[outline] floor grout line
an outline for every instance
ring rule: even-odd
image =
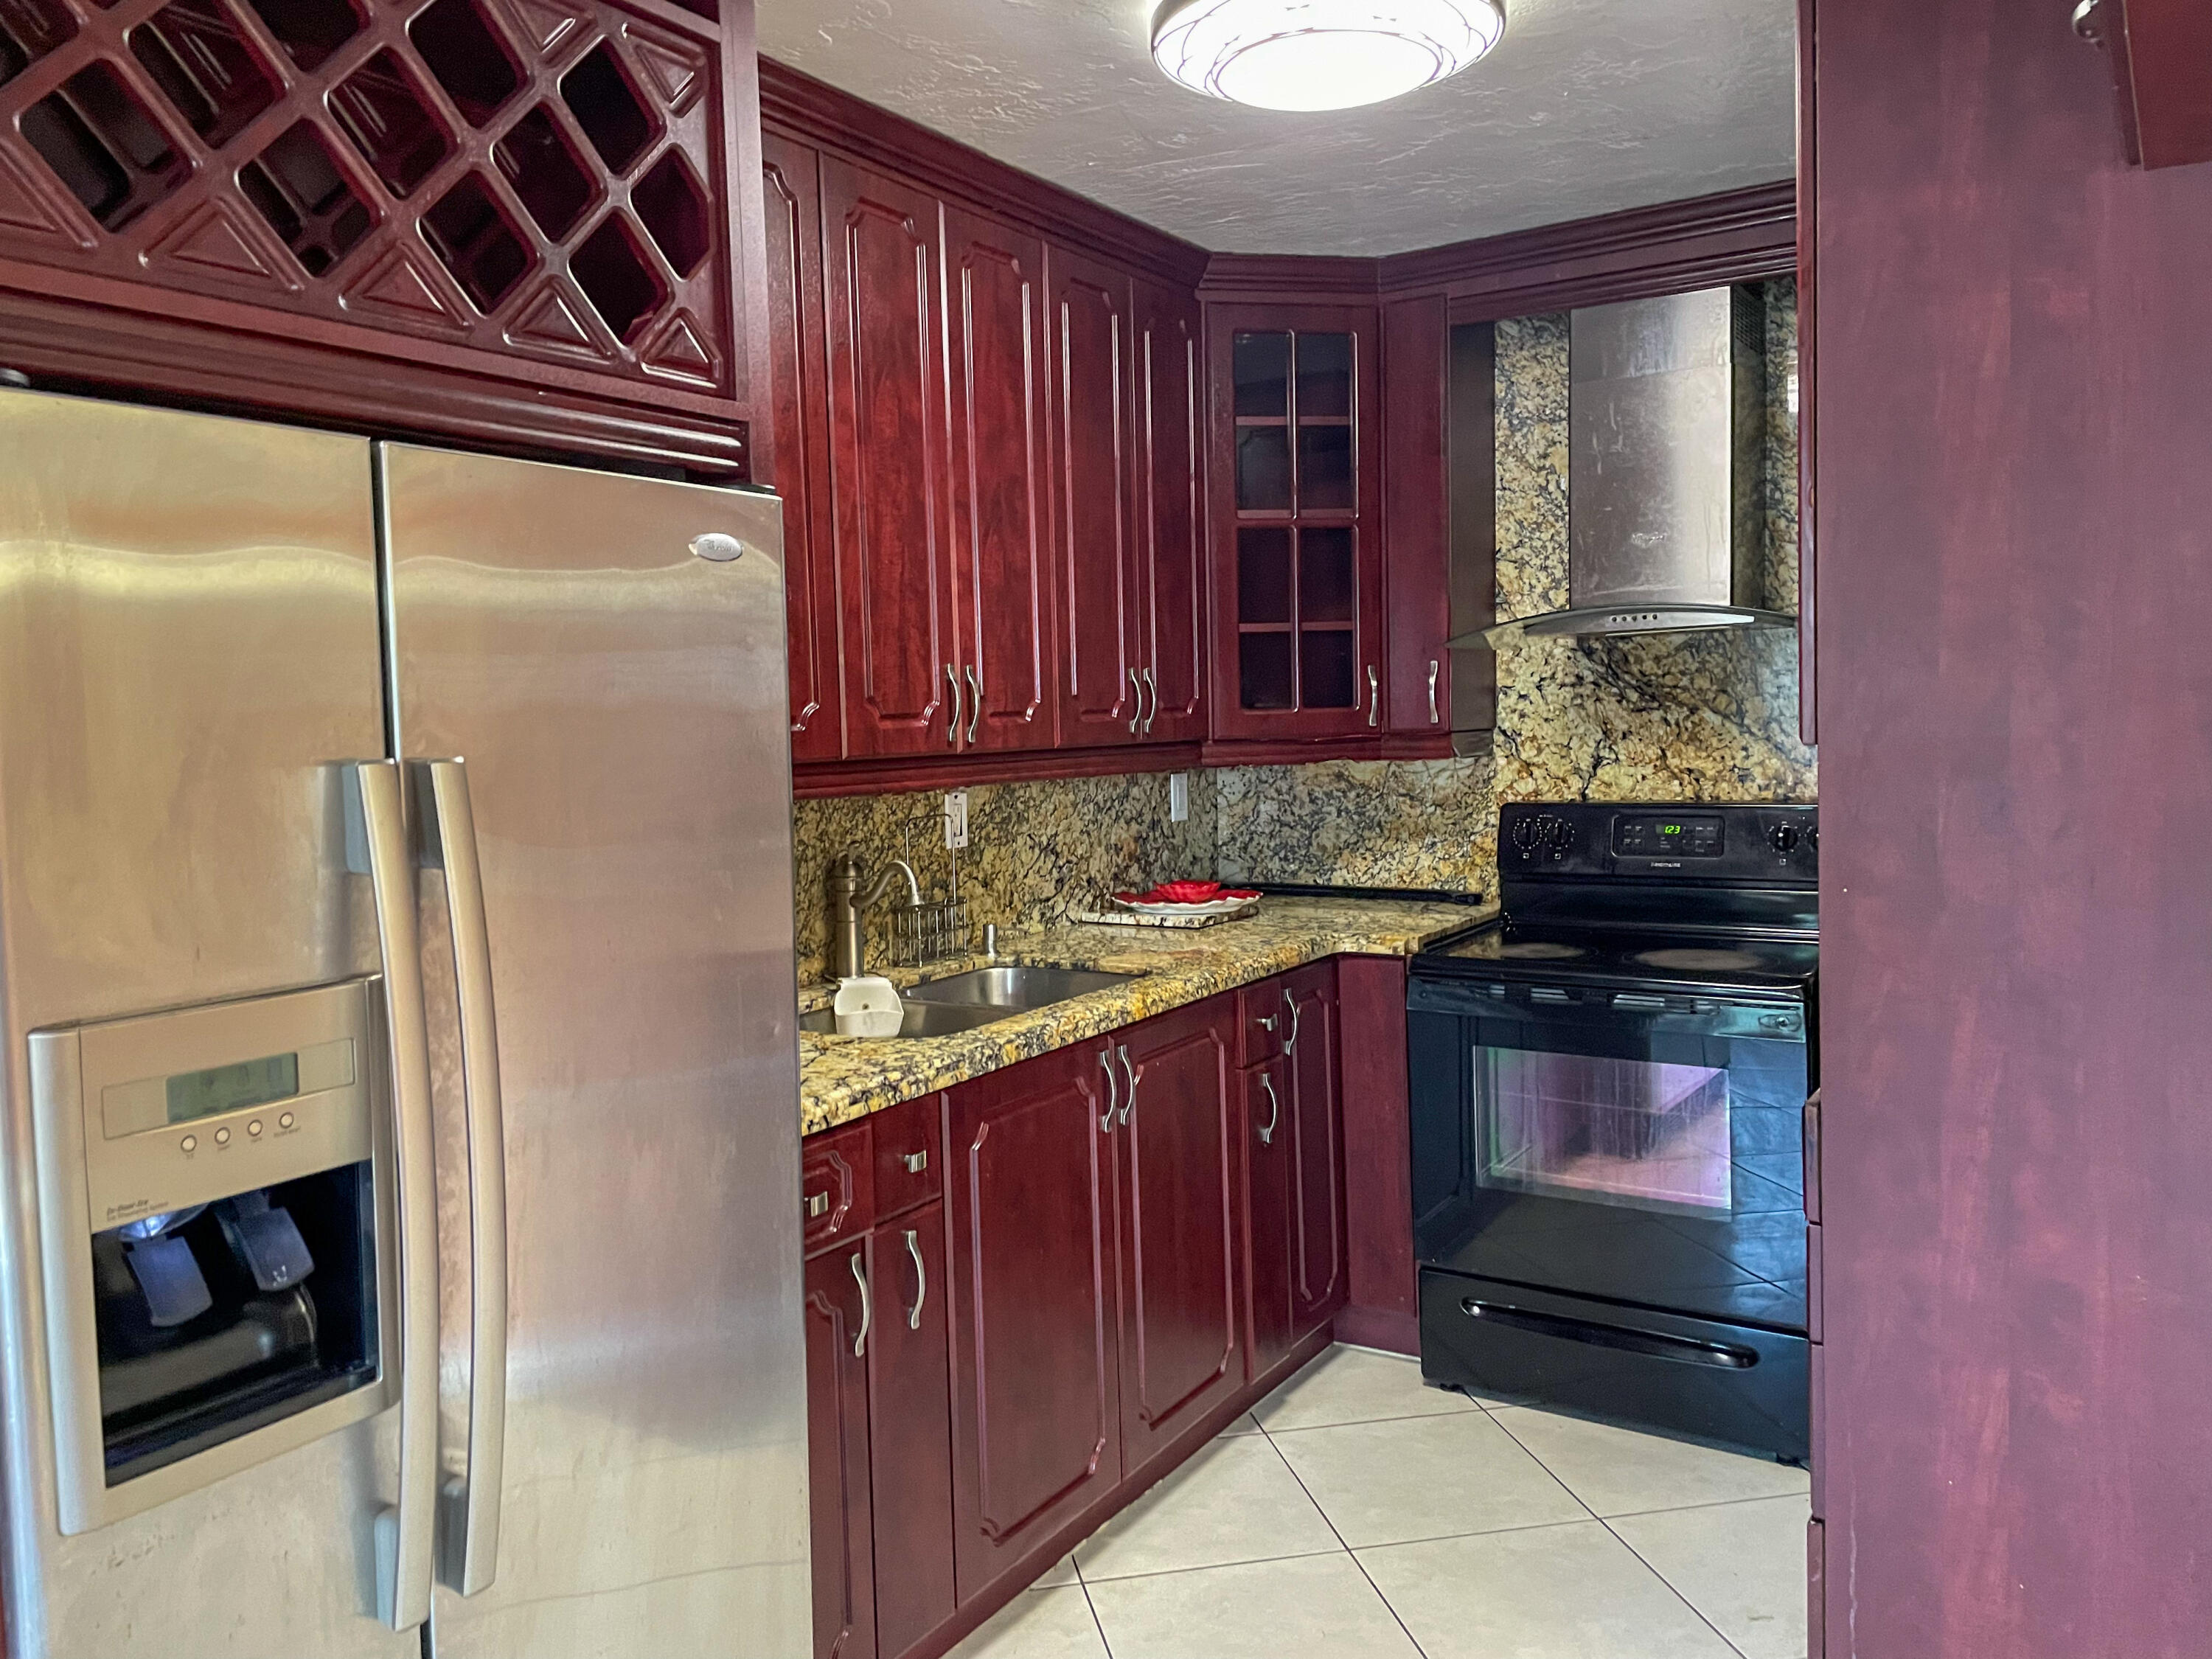
[[[1779,1493],[1743,1498],[1706,1500],[1701,1502],[1620,1512],[1599,1517],[1608,1521],[1634,1519],[1651,1516],[1673,1514],[1752,1504],[1795,1501],[1809,1504],[1809,1492]]]
[[[1468,1408],[1437,1412],[1432,1411],[1359,1418],[1336,1422],[1297,1425],[1272,1430],[1262,1423],[1259,1432],[1270,1435],[1312,1432],[1322,1430],[1389,1422],[1414,1421],[1467,1416],[1481,1411],[1482,1407],[1471,1404]]]
[[[1283,1554],[1197,1564],[1188,1566],[1163,1568],[1144,1572],[1131,1572],[1082,1580],[1085,1586],[1124,1583],[1140,1579],[1291,1560],[1319,1559],[1333,1553],[1349,1553],[1348,1547],[1343,1546],[1340,1537],[1338,1548],[1290,1552]]]
[[[1741,1650],[1680,1589],[1673,1584],[1664,1573],[1642,1554],[1603,1517],[1600,1517],[1601,1524],[1650,1571],[1721,1641],[1728,1652],[1740,1659],[1744,1659]]]
[[[1375,1583],[1364,1563],[1344,1539],[1336,1524],[1280,1449],[1273,1446],[1273,1434],[1261,1425],[1261,1431],[1306,1496],[1354,1565],[1404,1633],[1419,1659],[1427,1659],[1425,1651],[1389,1598]]]

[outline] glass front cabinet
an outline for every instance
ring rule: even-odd
[[[1216,736],[1232,740],[1325,738],[1383,730],[1385,678],[1378,447],[1371,439],[1379,398],[1376,317],[1371,307],[1216,306],[1208,313],[1214,404],[1212,485],[1217,635],[1214,658]]]

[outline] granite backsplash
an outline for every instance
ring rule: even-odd
[[[1535,799],[1814,800],[1818,785],[1814,754],[1796,739],[1796,641],[1784,629],[1604,640],[1519,639],[1501,652],[1494,753],[1467,758],[1237,768],[1192,774],[1188,821],[1169,822],[1169,777],[1160,774],[975,786],[969,791],[970,847],[959,855],[959,884],[975,927],[1040,927],[1104,905],[1112,891],[1178,877],[1495,891],[1497,808],[1501,801]],[[1567,592],[1568,319],[1564,314],[1501,322],[1497,327],[1498,597],[1501,620],[1564,605]],[[827,938],[823,878],[830,859],[851,847],[875,870],[908,845],[927,897],[946,896],[952,877],[935,793],[800,800],[794,808],[800,977],[821,977]],[[1770,604],[1794,609],[1797,573],[1795,283],[1784,279],[1767,285],[1769,436],[1763,499]],[[883,960],[888,921],[871,925],[871,951]]]

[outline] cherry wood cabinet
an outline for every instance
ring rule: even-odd
[[[869,1316],[866,1241],[854,1239],[814,1257],[805,1265],[804,1286],[816,1659],[874,1659],[877,1650],[868,1370],[861,1331]]]
[[[1339,1012],[1335,963],[1328,961],[1297,971],[1281,982],[1289,1024],[1285,1037],[1285,1063],[1291,1087],[1286,1115],[1291,1171],[1291,1317],[1293,1331],[1301,1334],[1323,1322],[1344,1303],[1346,1293],[1344,1179],[1339,1048]]]
[[[1147,700],[1140,735],[1161,743],[1206,737],[1208,709],[1205,643],[1207,622],[1204,533],[1201,314],[1194,295],[1139,276],[1133,283],[1133,397],[1135,534],[1139,604],[1139,671]]]
[[[1374,306],[1214,306],[1208,308],[1211,520],[1212,524],[1214,736],[1229,740],[1322,739],[1382,733],[1386,643],[1379,430],[1379,351]]]
[[[1224,998],[1181,1010],[1138,1026],[1114,1050],[1121,1074],[1121,1107],[1116,1119],[1122,1319],[1121,1351],[1121,1438],[1125,1467],[1134,1473],[1246,1380],[1237,1267],[1241,1253],[1240,1113],[1233,1086],[1231,1000]]]
[[[1055,566],[1060,582],[1060,726],[1070,745],[1090,747],[1127,744],[1140,737],[1144,695],[1139,677],[1141,612],[1133,524],[1129,362],[1132,295],[1127,272],[1056,247],[1050,253],[1052,370],[1049,421],[1055,494]]]
[[[1054,683],[1052,541],[1045,427],[1045,258],[1042,240],[991,218],[947,204],[943,211],[953,559],[957,609],[956,646],[966,700],[962,747],[984,750],[1048,748],[1056,741],[1059,706]]]
[[[960,1086],[949,1094],[946,1197],[953,1335],[954,1489],[958,1582],[963,1600],[971,1597],[1115,1486],[1121,1475],[1119,1327],[1116,1303],[1114,1075],[1109,1045],[1094,1042],[1051,1054]]]
[[[813,148],[772,133],[763,137],[763,176],[767,252],[769,356],[776,392],[771,401],[777,489],[782,499],[793,755],[796,762],[838,759],[844,752],[830,468],[823,311],[822,305],[822,228],[818,153]]]
[[[1452,677],[1455,667],[1479,678],[1494,678],[1495,653],[1485,649],[1455,653],[1445,645],[1451,629],[1451,495],[1455,476],[1464,465],[1465,483],[1495,492],[1490,468],[1471,464],[1478,444],[1486,459],[1493,441],[1491,432],[1449,432],[1447,400],[1449,339],[1447,303],[1439,295],[1386,303],[1382,311],[1382,387],[1387,440],[1382,461],[1388,643],[1384,700],[1385,726],[1391,733],[1443,736],[1453,725]],[[1488,561],[1480,562],[1481,581],[1492,581]]]
[[[854,756],[907,755],[957,748],[957,678],[941,365],[939,204],[933,196],[827,154],[820,161],[833,497],[848,752]]]
[[[1251,1376],[1259,1376],[1280,1361],[1295,1345],[1291,1285],[1293,1248],[1291,1226],[1292,1146],[1286,1109],[1291,1090],[1287,1064],[1278,1054],[1241,1073],[1245,1176],[1248,1275],[1247,1333]]]
[[[574,451],[744,477],[756,385],[757,250],[757,86],[750,6],[577,1],[510,7],[482,0],[393,0],[374,6],[301,0],[135,0],[86,7],[29,0],[0,15],[0,295],[16,366],[39,373],[512,449]]]
[[[932,1201],[874,1230],[868,1237],[866,1269],[876,1302],[867,1362],[874,1617],[879,1652],[887,1657],[902,1654],[953,1613],[956,1603],[949,1358],[942,1204]]]

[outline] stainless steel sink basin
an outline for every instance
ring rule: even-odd
[[[1127,982],[1136,975],[1048,966],[1002,965],[976,969],[913,987],[901,994],[909,1006],[918,1003],[950,1009],[990,1009],[1000,1016],[1036,1009]]]
[[[1008,1017],[1015,1011],[1003,1008],[926,1003],[909,1000],[905,1002],[903,1018],[897,1036],[908,1038],[934,1036],[969,1030]],[[836,1035],[835,1012],[827,1008],[799,1015],[799,1028],[804,1032]]]

